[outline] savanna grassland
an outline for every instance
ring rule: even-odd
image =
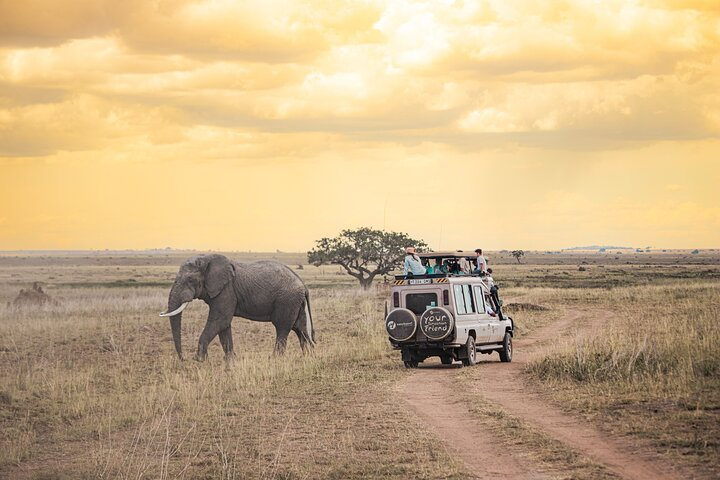
[[[309,286],[318,347],[311,356],[302,356],[294,337],[284,358],[271,357],[275,331],[270,325],[236,318],[233,323],[236,361],[228,366],[215,339],[207,363],[176,360],[168,322],[156,315],[166,306],[168,290],[180,264],[191,253],[7,254],[0,256],[0,478],[467,478],[473,471],[406,406],[399,385],[409,374],[387,343],[382,318],[389,287],[381,283],[366,293],[336,266],[307,266],[302,254],[227,254],[240,261],[273,257],[293,267]],[[720,264],[720,252],[612,253],[528,254],[520,265],[507,254],[489,254],[521,338],[552,322],[570,308],[593,312],[595,320],[581,335],[558,335],[517,381],[546,392],[548,401],[605,429],[609,434],[631,438],[662,461],[704,479],[720,476]],[[589,465],[570,445],[551,444],[555,452],[547,453],[550,443],[520,420],[507,419],[499,408],[472,408],[475,421],[497,431],[498,442],[517,443],[517,437],[538,438],[525,444],[554,477],[571,478],[603,470]],[[193,351],[206,319],[207,305],[195,300],[183,314],[183,341],[187,353]],[[36,281],[54,301],[43,305],[16,307],[11,303],[21,289],[28,288]],[[500,366],[489,362],[469,369],[447,371],[462,393],[464,381],[481,381],[483,369]]]

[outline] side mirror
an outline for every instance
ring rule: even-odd
[[[492,268],[487,268],[487,272],[488,274],[492,274],[493,272]]]

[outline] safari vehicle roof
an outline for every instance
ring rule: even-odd
[[[444,252],[430,252],[418,253],[417,256],[423,259],[434,259],[441,258],[445,259],[454,258],[475,258],[477,254],[473,251],[448,251]]]
[[[428,274],[408,276],[400,275],[396,275],[394,285],[396,286],[425,285],[439,283],[457,283],[461,281],[475,280],[481,281],[483,277],[481,275],[473,273],[466,274],[444,273]],[[422,259],[429,259],[444,260],[465,258],[474,260],[477,254],[473,251],[447,251],[443,252],[432,252],[416,253]],[[415,282],[415,280],[420,280],[429,278],[430,282]]]
[[[395,279],[392,283],[393,290],[400,288],[428,287],[437,284],[442,284],[444,285],[462,283],[463,284],[480,284],[488,288],[482,276],[475,274],[435,274],[431,275],[405,276],[400,275],[395,277]]]

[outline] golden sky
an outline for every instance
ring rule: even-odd
[[[544,249],[593,244],[687,248],[720,247],[720,1],[715,0],[401,1],[285,1],[85,0],[60,1],[0,1],[0,249],[175,248],[300,251],[311,248],[315,239],[352,227],[369,226],[406,232],[436,248]]]

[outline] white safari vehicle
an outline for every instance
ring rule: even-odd
[[[438,267],[438,273],[415,276],[396,276],[393,284],[389,310],[387,302],[385,323],[391,345],[401,352],[404,365],[408,368],[415,368],[428,357],[439,356],[442,364],[450,364],[455,360],[461,360],[464,366],[475,365],[478,353],[488,354],[497,351],[502,362],[510,362],[512,358],[512,340],[514,329],[512,318],[505,316],[502,311],[502,302],[498,297],[498,288],[489,275],[463,274],[459,266],[476,259],[473,252],[434,252],[417,254],[425,264]]]

